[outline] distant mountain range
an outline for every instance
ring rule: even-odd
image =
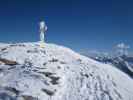
[[[88,54],[84,54],[84,55],[89,57],[95,60],[103,63],[110,64],[116,67],[121,70],[127,74],[131,77],[133,78],[133,56],[127,55],[110,55],[106,53],[99,53],[91,55]]]

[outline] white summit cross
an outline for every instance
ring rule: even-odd
[[[40,24],[40,47],[44,47],[45,40],[45,36],[47,29],[47,27],[44,21],[41,21]]]

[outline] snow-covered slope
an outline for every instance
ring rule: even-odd
[[[100,63],[86,57],[80,55],[69,49],[64,47],[51,44],[46,44],[44,48],[40,48],[38,43],[21,43],[19,44],[0,44],[0,100],[133,100],[133,80],[125,74],[110,65]]]

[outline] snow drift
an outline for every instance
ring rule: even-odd
[[[110,65],[100,63],[86,57],[82,56],[67,48],[53,44],[46,44],[44,48],[40,48],[38,43],[19,43],[17,44],[0,44],[0,100],[133,100],[133,80],[124,73],[115,68]]]

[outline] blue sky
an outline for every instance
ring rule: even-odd
[[[0,42],[20,42],[39,41],[38,25],[39,21],[44,20],[45,20],[48,27],[47,35],[46,36],[46,40],[47,42],[59,44],[64,45],[73,49],[77,51],[89,50],[110,51],[111,48],[117,44],[123,42],[130,45],[133,48],[133,7],[133,1],[131,0],[1,0],[0,7]]]

